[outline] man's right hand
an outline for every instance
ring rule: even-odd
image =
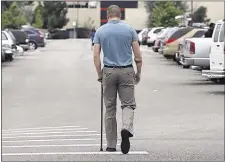
[[[135,76],[135,82],[136,86],[140,81],[141,77],[141,74],[140,73],[136,73]]]

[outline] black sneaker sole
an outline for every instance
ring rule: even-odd
[[[111,152],[116,152],[116,149],[115,148],[111,148],[107,147],[106,150],[106,151]]]
[[[121,131],[122,142],[121,143],[121,150],[123,154],[127,154],[129,152],[130,148],[130,143],[129,138],[130,132],[129,131],[124,129],[124,130]]]

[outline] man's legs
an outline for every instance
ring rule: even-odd
[[[122,68],[124,69],[120,69],[118,85],[118,89],[119,97],[121,102],[122,114],[122,129],[121,134],[122,138],[121,149],[124,154],[128,153],[130,146],[129,138],[132,137],[133,137],[133,129],[134,111],[135,107],[136,109],[136,104],[134,95],[134,91],[135,81],[134,79],[135,73],[133,69],[134,68]]]
[[[117,74],[115,73],[115,69],[109,68],[104,68],[103,71],[103,84],[104,100],[106,108],[105,119],[105,127],[107,143],[107,147],[112,148],[116,148],[117,142],[117,127],[116,114],[116,110],[117,102],[116,104],[117,96]]]

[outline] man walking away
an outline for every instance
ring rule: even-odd
[[[117,122],[116,118],[117,96],[117,91],[121,102],[122,114],[122,126],[121,135],[122,139],[121,146],[121,151],[126,155],[129,151],[130,147],[130,143],[129,138],[133,136],[133,129],[134,111],[136,107],[134,92],[135,84],[138,84],[140,80],[142,64],[142,58],[138,41],[138,37],[136,31],[130,26],[124,23],[120,20],[121,14],[120,8],[115,5],[111,5],[107,10],[108,23],[100,27],[97,31],[95,35],[94,42],[94,62],[98,76],[98,81],[102,82],[103,86],[104,96],[104,101],[106,109],[105,118],[105,129],[106,133],[107,145],[106,151],[116,151],[117,139]],[[100,47],[103,51],[103,61],[104,67],[101,71]],[[137,68],[137,72],[135,73],[132,63],[133,63],[132,56],[132,48],[134,53],[134,60],[136,64]]]
[[[205,38],[212,38],[213,33],[215,25],[214,23],[210,23],[208,31],[205,33]]]

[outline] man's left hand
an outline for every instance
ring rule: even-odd
[[[101,73],[100,75],[99,73],[97,81],[102,82],[102,78],[103,78]]]

